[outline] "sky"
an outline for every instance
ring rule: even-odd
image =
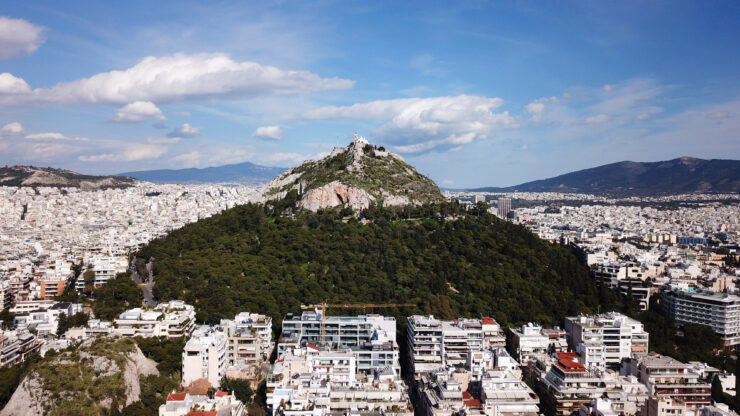
[[[60,167],[94,175],[140,170],[216,166],[247,161],[268,166],[290,167],[328,154],[333,147],[347,145],[355,133],[400,155],[443,187],[507,186],[622,160],[653,161],[682,157],[740,159],[740,1],[554,1],[550,2],[322,1],[101,2],[73,1],[4,2],[0,7],[0,163]]]

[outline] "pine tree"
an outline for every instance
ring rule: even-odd
[[[712,381],[711,389],[711,393],[712,399],[714,404],[721,403],[723,402],[723,390],[721,382],[719,376],[715,376]]]

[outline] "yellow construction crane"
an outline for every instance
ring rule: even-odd
[[[331,304],[324,302],[320,304],[301,305],[301,310],[321,310],[321,346],[325,345],[325,329],[326,309],[363,309],[363,314],[367,308],[382,308],[405,307],[410,307],[417,306],[416,304],[408,303],[397,303],[379,304],[369,303],[347,304]]]

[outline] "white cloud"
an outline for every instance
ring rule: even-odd
[[[165,117],[160,109],[153,103],[149,101],[137,101],[128,104],[118,110],[116,114],[109,121],[123,123],[136,123],[153,119],[164,120]]]
[[[78,137],[68,137],[61,133],[55,132],[44,132],[38,133],[29,134],[25,136],[26,139],[35,140],[41,140],[50,141],[57,140],[80,141],[88,141],[88,138]]]
[[[707,118],[711,120],[719,120],[728,118],[732,115],[727,111],[721,110],[719,111],[714,111],[710,113],[707,114]]]
[[[0,74],[0,94],[7,95],[27,94],[31,92],[30,86],[22,79],[14,76],[11,74],[6,72]]]
[[[175,144],[181,141],[181,137],[174,137],[170,138],[149,138],[147,139],[147,143],[156,144]]]
[[[256,129],[252,136],[256,138],[270,140],[279,140],[283,138],[283,133],[282,129],[278,126],[263,126]]]
[[[607,85],[609,84],[602,86],[603,91],[608,93],[609,92],[610,92],[615,88],[611,85]]]
[[[196,137],[200,135],[200,127],[194,127],[187,123],[183,123],[182,125],[176,128],[168,134],[168,137],[173,138],[177,137],[184,138],[189,138]]]
[[[586,118],[585,118],[583,122],[587,124],[594,124],[605,123],[611,120],[611,117],[605,114],[597,114],[599,115],[590,116]]]
[[[269,94],[291,94],[352,88],[355,81],[338,78],[324,78],[304,70],[285,70],[248,61],[236,62],[225,54],[178,54],[157,57],[146,57],[131,68],[100,73],[88,78],[58,84],[49,88],[40,88],[12,98],[0,96],[0,103],[7,105],[42,103],[75,104],[125,104],[137,101],[150,101],[156,103],[178,101],[199,97],[230,96],[253,96]]]
[[[0,59],[8,59],[31,54],[38,48],[43,41],[44,28],[40,26],[34,25],[27,21],[22,19],[16,19],[0,16]]]
[[[535,121],[540,121],[542,117],[542,113],[544,112],[545,105],[541,102],[533,102],[525,105],[525,110],[532,115],[532,119]]]
[[[448,149],[470,143],[475,140],[487,138],[497,129],[513,127],[517,125],[516,120],[506,111],[498,113],[493,112],[503,104],[502,99],[477,96],[461,95],[429,98],[417,98],[382,100],[342,107],[332,106],[319,108],[303,114],[304,119],[347,119],[387,121],[371,132],[378,137],[380,142],[393,144],[396,151],[411,153],[428,151],[434,149]]]
[[[167,148],[162,146],[147,144],[132,144],[123,150],[117,153],[108,153],[89,155],[82,155],[78,156],[78,160],[84,162],[126,162],[150,159],[155,159],[160,157],[166,152]]]
[[[24,134],[25,130],[21,123],[17,122],[12,122],[3,126],[0,130],[0,136],[16,136]]]

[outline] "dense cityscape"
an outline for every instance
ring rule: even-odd
[[[130,257],[146,243],[186,224],[261,197],[257,188],[209,185],[159,185],[144,183],[130,188],[92,191],[58,188],[3,188],[3,253],[0,267],[4,316],[2,339],[2,366],[18,365],[35,353],[43,355],[98,337],[183,337],[181,379],[184,393],[173,391],[159,408],[159,415],[183,415],[195,407],[229,411],[233,416],[245,413],[248,406],[230,394],[211,396],[202,387],[218,389],[225,380],[245,380],[253,391],[264,388],[266,412],[275,415],[309,415],[377,411],[387,414],[537,414],[542,412],[657,415],[669,412],[720,414],[731,412],[714,400],[712,379],[718,380],[725,394],[735,395],[735,375],[701,361],[682,362],[673,357],[652,352],[650,335],[640,321],[615,310],[566,318],[559,327],[543,327],[538,321],[504,328],[491,317],[468,316],[446,321],[431,315],[412,315],[399,324],[394,317],[375,314],[341,316],[326,311],[343,305],[311,305],[275,323],[261,311],[243,311],[217,325],[197,325],[194,306],[175,300],[126,310],[111,320],[96,319],[84,304],[60,301],[65,293],[93,289],[136,268]],[[553,243],[571,245],[590,269],[594,282],[634,298],[642,311],[656,306],[678,324],[698,324],[713,330],[726,348],[740,344],[740,296],[734,295],[738,273],[736,253],[740,216],[733,195],[690,195],[654,199],[655,206],[630,206],[630,201],[573,194],[507,194],[447,193],[447,199],[470,209],[481,204],[502,220],[517,223]],[[67,318],[87,314],[80,326],[71,326]],[[667,210],[659,205],[671,201],[688,203]],[[550,395],[551,402],[543,403],[541,395]]]
[[[0,416],[739,416],[740,403],[740,2],[683,0],[546,2],[471,0],[461,2],[329,0],[113,1],[5,1],[0,11]]]

